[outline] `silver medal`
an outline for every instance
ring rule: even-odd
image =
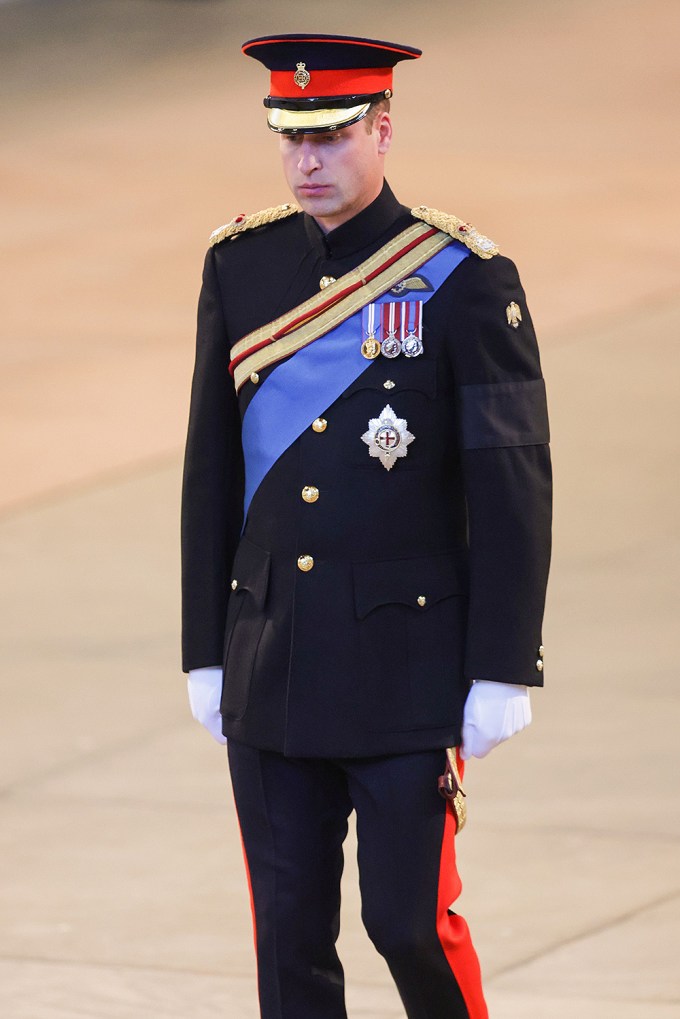
[[[403,345],[403,351],[406,357],[411,358],[419,356],[423,353],[423,343],[416,335],[412,334],[405,338]]]
[[[391,359],[397,357],[401,352],[401,343],[397,337],[393,335],[388,335],[388,337],[383,341],[381,350],[383,355],[384,356]]]
[[[382,344],[382,354],[386,357],[390,359],[396,358],[401,353],[402,345],[396,334],[396,304],[393,302],[389,302],[388,310],[387,336]]]
[[[391,470],[397,459],[407,456],[409,444],[414,440],[415,436],[407,430],[407,420],[398,418],[388,403],[381,413],[379,418],[370,419],[368,429],[361,437],[368,447],[370,457],[378,458],[387,471]]]
[[[417,357],[423,353],[422,332],[422,301],[406,302],[402,319],[402,348],[404,355],[408,358]]]

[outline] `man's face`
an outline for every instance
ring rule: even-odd
[[[304,211],[313,216],[326,233],[351,218],[371,203],[381,191],[384,172],[384,157],[391,142],[391,126],[389,114],[379,112],[369,133],[363,120],[340,130],[316,134],[279,135],[280,147],[285,176],[295,198]]]

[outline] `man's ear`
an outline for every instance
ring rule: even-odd
[[[375,127],[378,133],[378,150],[379,154],[386,154],[390,147],[392,138],[392,127],[390,115],[386,112],[382,112],[377,116]]]

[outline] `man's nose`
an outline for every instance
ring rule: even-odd
[[[320,168],[321,164],[315,146],[306,140],[301,143],[298,164],[298,168],[302,174],[308,175],[316,169]]]

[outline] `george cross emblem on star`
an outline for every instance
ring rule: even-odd
[[[388,403],[381,413],[379,418],[369,419],[368,429],[361,437],[368,447],[370,457],[378,458],[387,471],[391,470],[397,459],[405,457],[408,452],[407,446],[414,440],[415,436],[407,430],[407,420],[399,418]]]

